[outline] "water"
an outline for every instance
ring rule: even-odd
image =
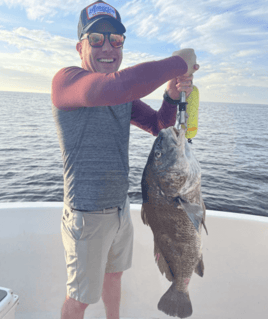
[[[201,103],[199,109],[199,128],[197,136],[193,140],[192,148],[201,166],[202,172],[202,193],[207,209],[214,210],[268,216],[268,105],[235,104],[223,103]],[[58,140],[54,121],[51,110],[50,94],[7,92],[0,92],[0,202],[45,201],[63,201],[63,168]],[[130,179],[129,195],[132,203],[142,204],[141,189],[140,184],[143,170],[145,165],[155,137],[131,125],[130,152]],[[161,101],[155,100],[142,100],[157,110],[161,105]]]

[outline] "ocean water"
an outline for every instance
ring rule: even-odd
[[[207,209],[257,215],[268,216],[268,105],[217,103],[200,102],[199,113],[199,127],[197,135],[193,140],[192,149],[201,166],[202,172],[202,193]],[[52,116],[50,94],[8,92],[0,92],[0,202],[49,201],[63,201],[63,168],[60,150],[54,120]],[[129,194],[131,203],[142,204],[141,179],[143,170],[154,141],[156,138],[132,125],[129,151],[130,165],[130,181]],[[146,103],[158,111],[162,101],[142,99]]]

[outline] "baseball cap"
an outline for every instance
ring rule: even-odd
[[[113,7],[107,3],[100,0],[88,6],[82,10],[80,16],[78,26],[78,39],[80,40],[83,35],[88,32],[91,27],[97,22],[104,19],[109,21],[117,30],[118,32],[123,34],[127,31],[124,26],[121,22],[121,18],[119,12]]]

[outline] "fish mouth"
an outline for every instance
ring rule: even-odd
[[[169,127],[161,130],[158,135],[157,142],[155,147],[160,147],[160,149],[171,150],[169,149],[174,148],[178,150],[183,152],[184,151],[185,139],[185,132],[183,129],[179,130],[172,126]]]
[[[175,133],[176,137],[179,137],[180,133],[179,130],[174,127],[173,126],[173,130]]]
[[[177,142],[185,137],[185,130],[183,129],[178,129],[174,127],[170,127],[172,135],[176,142],[179,143]]]

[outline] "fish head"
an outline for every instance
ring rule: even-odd
[[[166,129],[162,129],[159,133],[153,145],[145,170],[150,171],[150,175],[155,181],[155,185],[158,185],[162,192],[167,196],[176,197],[183,193],[186,188],[187,192],[191,187],[195,187],[198,182],[201,183],[201,171],[198,163],[195,159],[185,136],[186,130],[182,128],[178,130],[174,127],[169,127]]]

